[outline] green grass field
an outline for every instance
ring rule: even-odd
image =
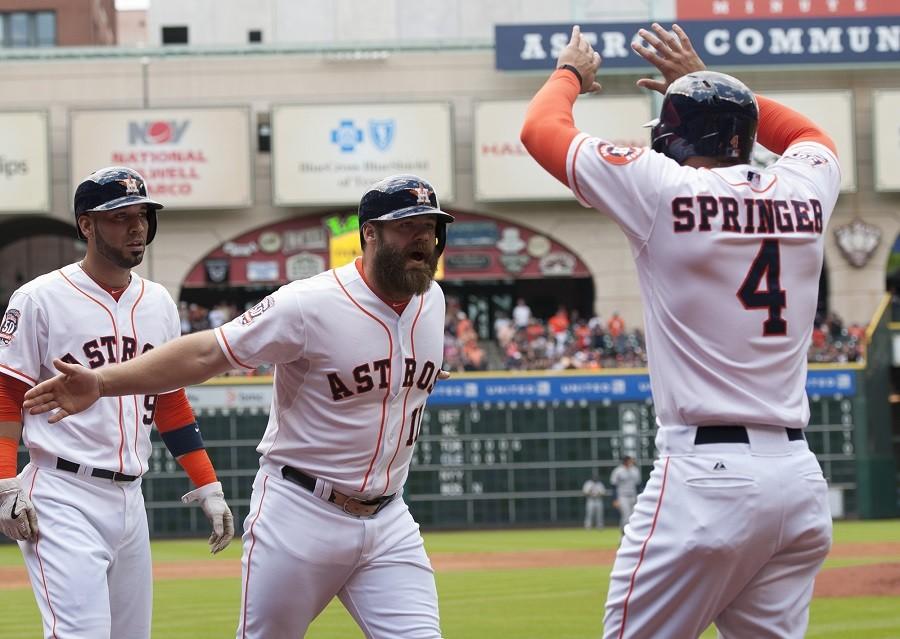
[[[443,633],[450,639],[580,639],[600,637],[604,602],[610,566],[437,572]],[[234,636],[240,593],[239,578],[218,579],[162,579],[155,582],[153,639],[202,639]],[[442,553],[599,549],[614,549],[618,542],[617,530],[599,532],[567,529],[430,533],[425,536],[429,552],[434,558]],[[844,599],[828,598],[813,601],[808,637],[826,639],[895,639],[900,637],[900,597],[861,597]],[[31,590],[22,588],[0,590],[4,616],[0,637],[4,639],[40,638],[40,621]],[[210,557],[202,540],[154,542],[153,549],[155,562],[238,560],[240,545],[235,543],[219,557]],[[835,543],[883,542],[900,540],[900,520],[896,521],[836,523]],[[334,603],[315,621],[307,636],[311,639],[362,639],[362,634],[338,602]],[[826,568],[880,562],[900,563],[900,553],[886,557],[844,557],[826,562]],[[0,567],[23,564],[15,546],[0,546]],[[716,637],[711,629],[702,638]]]

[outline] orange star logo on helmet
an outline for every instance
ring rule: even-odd
[[[132,177],[129,177],[122,180],[117,181],[124,186],[126,190],[126,195],[139,195],[140,193],[139,184],[138,180]]]
[[[415,189],[410,189],[417,197],[417,204],[430,204],[430,190],[421,184]]]

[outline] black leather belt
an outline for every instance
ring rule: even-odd
[[[139,477],[109,470],[94,468],[91,473],[93,477],[123,482],[133,482]],[[78,473],[81,466],[74,462],[58,457],[56,465],[57,469],[74,473]]]
[[[333,490],[327,500],[338,506],[346,513],[358,517],[375,515],[389,503],[395,497],[396,493],[394,494],[370,500],[362,500]],[[315,491],[317,480],[302,471],[285,465],[282,469],[283,478],[299,485],[311,492]]]
[[[745,427],[738,425],[710,425],[697,427],[694,444],[696,445],[722,443],[750,443],[749,437]],[[784,428],[788,441],[796,441],[804,439],[803,430],[796,428]]]

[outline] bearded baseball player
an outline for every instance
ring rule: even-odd
[[[232,517],[183,389],[174,387],[164,394],[138,393],[104,399],[60,424],[22,410],[25,391],[54,375],[53,360],[81,371],[94,371],[141,356],[180,335],[177,308],[165,288],[132,272],[155,235],[160,204],[148,198],[143,177],[129,168],[111,167],[93,173],[77,187],[74,203],[78,236],[88,242],[85,259],[29,281],[13,294],[0,329],[0,531],[19,542],[41,614],[45,637],[58,639],[149,638],[151,625],[152,576],[148,526],[140,484],[151,452],[150,429],[155,422],[165,444],[198,488],[184,496],[184,502],[198,501],[213,526],[209,549],[215,553],[227,546],[233,535]],[[31,460],[16,477],[16,452],[21,435]]]
[[[233,368],[253,369],[263,363],[275,364],[274,395],[268,427],[258,449],[261,457],[248,515],[244,523],[242,597],[237,638],[292,639],[304,635],[310,623],[336,595],[369,639],[431,639],[441,637],[435,581],[419,530],[401,496],[426,401],[439,377],[443,354],[445,297],[433,278],[452,216],[440,210],[433,186],[415,175],[396,175],[376,183],[361,199],[359,213],[362,259],[283,287],[238,318],[216,330],[187,335],[126,364],[91,371],[56,360],[62,374],[30,391],[25,405],[38,414],[58,408],[50,423],[84,410],[99,398],[131,393],[156,393],[199,382]]]
[[[757,95],[732,76],[706,71],[685,33],[675,26],[672,34],[656,24],[638,33],[648,42],[632,48],[662,72],[663,80],[638,80],[638,85],[665,93],[659,119],[652,130],[651,148],[623,148],[576,130],[571,110],[577,95],[599,89],[595,76],[601,59],[576,27],[554,73],[531,102],[522,133],[523,144],[544,168],[571,189],[582,204],[610,216],[624,231],[636,262],[642,294],[652,390],[656,410],[658,459],[625,529],[612,572],[604,622],[605,639],[696,638],[713,622],[724,638],[801,638],[805,633],[814,578],[831,545],[831,526],[826,481],[802,433],[810,417],[806,392],[806,353],[811,336],[823,258],[823,234],[838,196],[840,177],[834,142],[806,117]],[[748,164],[757,129],[760,142],[783,157],[766,170]]]

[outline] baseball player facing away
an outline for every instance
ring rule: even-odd
[[[261,459],[244,528],[242,594],[237,638],[296,639],[336,595],[369,638],[433,639],[441,636],[435,580],[419,529],[401,495],[427,399],[439,377],[443,354],[445,297],[433,278],[452,216],[440,210],[433,187],[414,175],[396,175],[378,182],[363,195],[358,209],[363,256],[344,266],[284,286],[243,315],[217,329],[188,335],[127,364],[91,371],[56,361],[62,374],[27,395],[26,407],[37,413],[59,408],[50,422],[78,412],[102,397],[131,393],[155,393],[201,381],[232,368],[253,368],[263,363],[275,364],[273,403],[267,428],[258,449]]]
[[[838,196],[840,177],[834,142],[810,120],[774,102],[754,95],[736,78],[706,70],[683,31],[675,26],[672,34],[656,24],[639,32],[646,42],[632,47],[663,73],[663,80],[640,79],[637,85],[665,92],[659,120],[653,128],[651,148],[623,148],[576,130],[571,109],[578,94],[599,89],[594,77],[601,59],[576,28],[558,60],[559,66],[532,100],[522,132],[523,144],[543,167],[572,190],[580,202],[609,216],[624,230],[636,262],[643,302],[652,390],[656,410],[658,459],[625,530],[612,571],[604,622],[606,638],[696,638],[713,622],[722,638],[799,638],[805,634],[814,577],[830,548],[831,526],[825,479],[802,433],[810,416],[806,392],[806,353],[811,336],[823,257],[823,234]],[[783,157],[766,170],[748,164],[758,125],[758,141]]]
[[[620,529],[624,530],[633,510],[637,497],[638,487],[641,482],[641,474],[632,457],[627,455],[622,459],[622,463],[613,470],[610,477],[610,483],[615,490],[615,507],[620,511]]]
[[[142,261],[145,248],[154,238],[160,204],[148,198],[144,181],[139,173],[125,167],[110,167],[93,173],[76,188],[74,206],[78,236],[88,242],[85,259],[32,280],[13,293],[0,330],[0,531],[19,542],[41,614],[45,637],[59,639],[150,638],[152,593],[152,573],[147,521],[141,489],[141,476],[146,472],[151,451],[150,430],[155,422],[165,444],[198,488],[184,497],[184,502],[198,501],[213,525],[209,548],[215,553],[227,546],[233,535],[233,521],[183,388],[173,386],[166,394],[141,393],[105,398],[62,423],[22,410],[25,391],[55,374],[52,361],[63,361],[78,371],[99,371],[115,363],[140,357],[181,334],[176,305],[163,287],[130,271]],[[16,452],[21,434],[31,460],[16,477]]]

